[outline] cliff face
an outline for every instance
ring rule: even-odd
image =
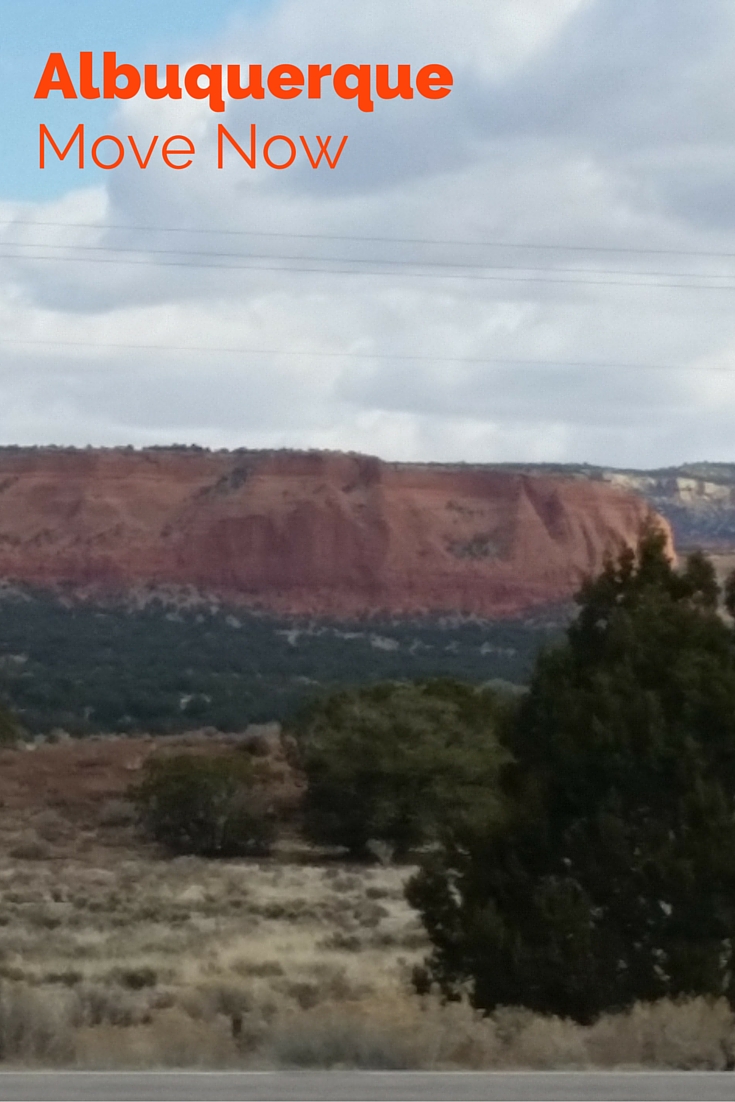
[[[617,469],[575,464],[517,464],[482,468],[522,474],[560,477],[606,482],[639,495],[645,499],[654,510],[669,522],[678,550],[701,548],[718,564],[719,559],[724,570],[735,566],[735,463],[702,461],[653,470]]]
[[[489,617],[514,615],[539,605],[569,599],[584,575],[600,568],[606,554],[636,541],[641,525],[655,514],[638,495],[605,483],[480,469],[383,463],[375,458],[331,453],[213,452],[180,449],[110,450],[13,449],[0,449],[0,578],[49,586],[65,585],[90,592],[119,592],[139,587],[188,586],[238,602],[278,612],[346,618],[367,613],[465,613]]]
[[[678,544],[687,547],[701,547],[715,555],[732,554],[735,549],[735,471],[732,464],[698,464],[656,472],[628,472],[606,471],[601,474],[605,480],[641,495],[670,522]]]

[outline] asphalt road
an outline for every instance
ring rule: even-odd
[[[114,1072],[6,1072],[0,1073],[0,1102],[40,1102],[44,1100],[71,1100],[105,1102],[115,1100],[170,1102],[228,1102],[232,1100],[271,1102],[351,1100],[411,1100],[461,1102],[468,1100],[611,1100],[722,1100],[735,1101],[735,1073],[661,1072],[566,1073],[562,1072],[475,1073],[322,1072],[227,1073],[221,1072]]]

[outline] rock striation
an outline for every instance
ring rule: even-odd
[[[642,526],[651,519],[668,528],[641,496],[608,483],[467,466],[394,464],[355,454],[308,452],[211,451],[174,447],[143,449],[0,448],[0,576],[13,582],[71,589],[88,595],[118,594],[146,588],[187,587],[237,603],[285,614],[347,618],[378,613],[399,615],[448,614],[506,617],[570,598],[584,576],[599,570],[608,554],[635,543]]]

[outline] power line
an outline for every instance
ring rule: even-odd
[[[298,239],[427,245],[432,246],[450,246],[588,252],[601,252],[644,255],[662,255],[716,258],[735,258],[735,251],[699,250],[575,244],[566,243],[518,242],[491,240],[439,239],[316,233],[310,234],[276,231],[158,226],[135,225],[118,223],[80,222],[72,223],[48,220],[0,219],[0,225],[38,226],[73,229],[117,230],[129,232],[162,233],[175,233]]]
[[[413,279],[425,279],[548,284],[559,286],[570,285],[636,287],[702,290],[710,291],[735,290],[735,283],[724,285],[693,283],[673,283],[648,280],[589,279],[575,278],[555,279],[543,276],[485,275],[470,273],[415,272],[362,270],[354,268],[298,267],[285,264],[277,265],[250,265],[152,260],[125,258],[32,256],[22,256],[0,253],[0,260],[20,260],[26,262],[78,263],[136,266],[153,268],[162,267],[187,268],[193,270],[244,271],[259,272],[265,271],[330,275],[334,274],[360,276],[390,276]],[[733,279],[733,275],[709,278]]]
[[[96,253],[137,254],[161,256],[203,257],[217,259],[275,260],[288,262],[301,261],[336,263],[387,265],[394,267],[421,267],[478,270],[541,272],[565,274],[618,275],[719,280],[735,278],[735,272],[724,273],[698,272],[673,272],[664,270],[646,271],[626,269],[575,268],[480,262],[414,260],[383,258],[355,258],[347,257],[224,252],[207,250],[134,248],[100,245],[69,245],[50,243],[10,242],[6,241],[1,243],[4,247],[67,250]],[[12,259],[29,260],[93,260],[97,257],[38,257],[21,255],[11,255]],[[114,261],[116,257],[109,257],[108,261]],[[198,266],[196,261],[188,266]]]
[[[348,351],[294,350],[267,348],[247,348],[231,346],[181,345],[146,343],[132,343],[13,338],[0,337],[0,345],[15,345],[39,347],[59,347],[145,351],[232,354],[244,356],[270,355],[287,357],[332,359],[387,360],[399,362],[429,362],[496,366],[615,370],[716,372],[735,375],[735,368],[724,365],[651,364],[647,363],[528,359],[502,357],[442,356],[438,355]]]

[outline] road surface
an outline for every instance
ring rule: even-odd
[[[682,1072],[634,1072],[442,1073],[321,1071],[317,1072],[230,1073],[222,1072],[0,1072],[0,1102],[40,1102],[44,1100],[95,1100],[101,1102],[151,1100],[158,1102],[220,1102],[261,1100],[265,1102],[353,1100],[419,1100],[423,1102],[479,1100],[625,1100],[735,1100],[735,1072],[716,1073]]]

